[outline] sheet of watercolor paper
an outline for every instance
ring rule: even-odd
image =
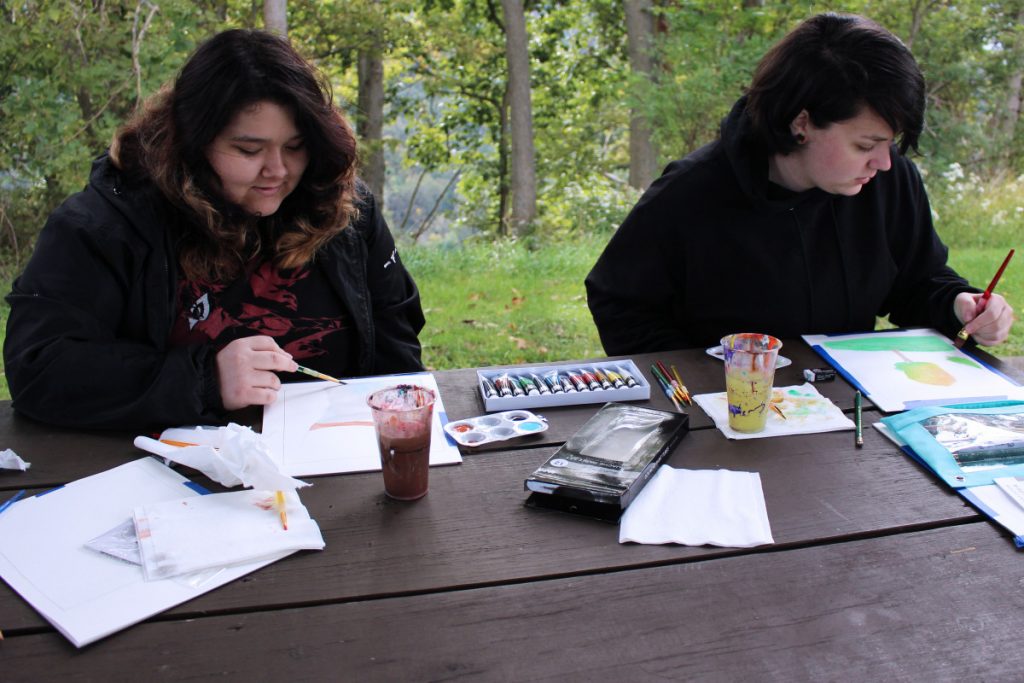
[[[907,329],[845,335],[803,335],[804,340],[880,409],[888,413],[931,405],[1024,399],[1024,388],[1007,376],[954,346],[953,342],[936,331],[928,329]]]
[[[429,372],[412,374],[346,379],[344,385],[322,382],[287,384],[282,387],[276,401],[264,409],[263,430],[273,458],[283,473],[292,476],[303,476],[381,470],[379,452],[370,409],[366,402],[367,396],[376,390],[398,384],[413,384],[434,390],[437,397],[434,406],[430,456],[430,466],[462,463],[457,446],[448,438],[443,429],[447,419],[435,379]]]
[[[728,439],[748,439],[797,434],[818,433],[832,431],[853,430],[855,425],[840,409],[827,398],[821,395],[812,384],[805,384],[773,388],[772,403],[785,417],[780,416],[775,410],[769,410],[764,431],[756,433],[742,433],[731,429],[728,424],[728,404],[725,392],[695,395],[693,398]]]
[[[141,567],[84,547],[87,542],[129,520],[135,506],[199,495],[186,479],[152,457],[146,457],[68,484],[58,489],[17,502],[0,515],[0,576],[75,646],[83,646],[236,579],[293,552],[286,552],[266,559],[216,571],[201,581],[174,579],[146,581]]]

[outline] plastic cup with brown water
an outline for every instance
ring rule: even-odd
[[[777,338],[765,334],[751,333],[739,333],[723,337],[721,342],[724,355],[729,427],[737,432],[754,433],[762,431],[765,427],[770,406],[777,356],[782,344]]]
[[[377,436],[386,495],[397,500],[415,500],[424,496],[428,489],[429,456],[432,427],[432,413],[436,396],[432,390],[413,385],[400,385],[375,391],[366,398],[371,411]]]

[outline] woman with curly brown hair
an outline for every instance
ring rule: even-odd
[[[87,189],[69,198],[50,216],[25,271],[14,283],[4,356],[15,409],[36,419],[65,425],[125,429],[218,421],[230,410],[273,402],[281,382],[278,373],[295,372],[297,359],[327,374],[346,376],[421,370],[419,333],[424,321],[417,288],[400,261],[391,235],[369,191],[356,179],[356,140],[351,128],[332,102],[330,88],[317,71],[282,38],[252,29],[220,33],[197,48],[177,77],[116,133],[110,151],[95,160]]]

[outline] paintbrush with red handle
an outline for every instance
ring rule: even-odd
[[[982,295],[980,300],[982,307],[979,313],[984,311],[994,289],[1015,252],[1014,248],[1010,250],[987,288]],[[958,333],[954,342],[955,348],[962,348],[968,339],[968,335],[964,327]]]

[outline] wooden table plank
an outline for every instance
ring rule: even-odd
[[[1024,589],[1020,581],[1021,554],[987,523],[974,523],[947,528],[815,547],[541,582],[267,612],[143,624],[78,652],[55,633],[10,637],[0,648],[0,666],[6,680],[56,680],[85,673],[95,678],[131,676],[176,680],[218,675],[241,679],[450,680],[742,680],[1014,680],[1020,677],[1019,638],[1024,629]]]
[[[324,533],[326,550],[293,556],[172,610],[176,614],[241,610],[327,601],[343,601],[596,572],[661,563],[678,563],[755,551],[731,548],[619,545],[617,526],[573,516],[524,508],[523,480],[554,450],[549,448],[487,453],[467,458],[462,466],[432,468],[429,494],[419,502],[401,503],[385,498],[379,473],[317,478],[313,487],[302,491],[302,499]],[[722,468],[760,472],[776,548],[787,547],[945,525],[978,518],[977,513],[873,430],[866,429],[866,447],[853,451],[851,432],[729,442],[715,429],[688,434],[668,464],[695,469]],[[8,588],[0,585],[0,630],[44,625],[43,621]]]
[[[43,424],[14,413],[10,401],[1,401],[0,406],[0,448],[10,448],[32,466],[26,471],[0,470],[0,490],[13,490],[32,487],[54,487],[122,464],[140,453],[132,444],[134,436],[126,433],[76,431]]]

